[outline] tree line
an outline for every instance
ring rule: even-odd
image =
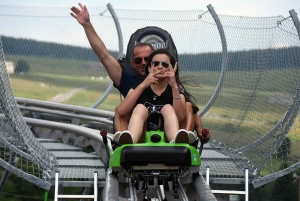
[[[300,47],[294,47],[271,49],[262,49],[228,52],[228,65],[227,67],[229,71],[252,70],[250,71],[286,68],[294,68],[300,66]],[[79,47],[55,43],[38,41],[29,39],[16,38],[3,36],[2,41],[3,47],[5,54],[14,55],[37,56],[60,58],[74,59],[78,60],[99,61],[98,58],[91,48]],[[208,53],[194,54],[179,54],[178,59],[182,71],[204,70],[207,71],[220,71],[222,62],[222,52],[206,52]],[[116,58],[118,57],[118,51],[109,51],[112,56]]]

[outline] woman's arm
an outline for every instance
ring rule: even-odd
[[[185,116],[185,106],[184,108],[185,102],[185,97],[181,94],[179,92],[178,87],[177,90],[172,88],[173,100],[173,107],[177,116],[179,122],[182,122],[180,121],[184,120]]]
[[[172,89],[173,103],[173,107],[175,111],[179,122],[181,122],[185,117],[185,97],[179,93],[178,84],[177,84],[175,75],[178,65],[178,64],[176,61],[174,68],[172,67],[170,67],[170,71],[168,72],[166,72],[165,77],[167,78],[168,82]]]
[[[144,90],[140,83],[136,89],[130,89],[126,97],[119,105],[116,109],[120,116],[124,116],[126,115],[133,110],[139,97],[142,93]]]
[[[138,99],[144,90],[152,84],[155,83],[157,83],[157,80],[156,75],[161,72],[159,72],[153,73],[151,70],[148,76],[147,76],[143,82],[134,89],[130,89],[126,97],[120,104],[117,108],[117,112],[122,116],[124,116],[131,112],[132,110],[135,106]]]

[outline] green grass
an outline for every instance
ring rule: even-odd
[[[88,77],[85,75],[75,75],[57,74],[43,73],[31,72],[29,73],[12,75],[9,77],[13,78],[31,81],[37,81],[35,82],[45,83],[49,85],[53,85],[63,87],[75,88],[82,87],[86,88],[97,89],[97,87],[107,85],[110,81],[110,79],[103,79],[101,80],[96,78]]]
[[[70,90],[72,88],[63,87],[59,87],[51,85],[48,83],[39,82],[14,78],[10,78],[11,83],[14,93],[15,96],[18,97],[34,99],[43,100],[49,100],[51,99],[60,93],[66,92]]]
[[[239,139],[243,144],[247,143],[247,135],[252,133],[256,136],[249,136],[249,140],[257,139],[273,128],[283,116],[288,106],[269,102],[271,96],[276,95],[284,97],[290,97],[293,91],[286,91],[287,84],[295,82],[295,77],[299,77],[294,69],[278,69],[264,72],[262,75],[260,72],[228,72],[223,86],[216,101],[202,119],[204,127],[211,129],[211,134],[213,139],[219,139],[224,143],[233,143],[233,146],[240,146]],[[60,94],[65,93],[75,88],[84,88],[82,90],[62,102],[62,103],[86,107],[91,107],[102,96],[110,81],[106,79],[101,80],[97,78],[101,76],[106,77],[107,75],[103,67],[99,69],[83,67],[89,61],[62,59],[57,60],[49,57],[27,57],[6,55],[6,60],[16,61],[20,59],[26,59],[30,66],[30,72],[25,74],[20,74],[10,75],[10,80],[16,97],[21,97],[42,100],[50,100]],[[220,74],[219,72],[212,72],[204,71],[202,72],[181,72],[182,77],[188,77],[186,88],[197,100],[198,107],[202,110],[211,97],[215,90]],[[292,141],[291,145],[290,156],[294,156],[299,157],[300,137],[300,114],[287,136]],[[116,89],[113,89],[109,96],[98,108],[103,110],[114,111],[115,107],[120,103],[120,95]],[[261,168],[261,176],[267,175],[280,169],[282,165],[288,159],[278,159],[272,158]],[[228,136],[232,137],[229,141],[223,140]],[[256,81],[260,81],[258,86],[254,86]],[[251,154],[255,159],[254,152],[245,154]],[[241,118],[245,118],[242,124],[241,123]],[[259,100],[259,105],[254,102]],[[258,79],[260,75],[264,79]],[[286,82],[286,76],[290,78]],[[257,89],[254,94],[254,88]],[[223,135],[225,129],[226,135]]]
[[[47,73],[61,75],[63,74],[72,75],[76,75],[99,76],[106,76],[107,74],[105,70],[106,69],[96,68],[89,68],[85,67],[87,63],[91,63],[90,61],[84,60],[78,60],[61,58],[61,59],[57,58],[47,57],[29,56],[15,55],[5,55],[5,60],[8,61],[12,61],[16,64],[19,60],[24,60],[28,62],[30,68],[30,72],[39,72],[47,74],[49,74]],[[91,62],[93,63],[97,63],[98,62]]]
[[[73,66],[74,69],[67,74],[65,70],[61,69],[55,73],[52,68],[42,67],[36,68],[40,70],[35,72],[32,68],[29,73],[20,75],[18,74],[10,76],[14,91],[16,96],[44,100],[48,100],[61,93],[63,93],[75,88],[84,88],[84,90],[75,95],[64,103],[86,106],[92,105],[95,101],[99,99],[104,91],[105,91],[110,80],[105,79],[101,80],[94,77],[94,79],[87,73],[81,73],[81,66],[83,62],[81,60],[81,64],[77,64],[77,66]],[[254,95],[252,88],[248,89],[244,87],[235,87],[224,85],[217,99],[214,104],[214,108],[217,108],[217,113],[224,117],[228,114],[237,113],[246,110],[249,105],[249,98],[254,97],[259,97],[261,103],[265,103],[264,105],[260,104],[253,107],[253,104],[250,112],[253,119],[267,118],[269,122],[273,119],[276,120],[276,112],[277,110],[279,115],[286,110],[286,105],[276,105],[268,103],[272,88],[268,91],[258,91]],[[211,97],[215,89],[216,81],[219,75],[219,72],[195,72],[191,75],[198,78],[196,86],[187,86],[187,90],[197,99],[197,103],[201,109],[208,101]],[[118,102],[113,99],[112,100],[104,102],[104,108],[114,108]],[[54,62],[49,57],[43,65],[57,64],[58,61]],[[238,77],[238,72],[231,72],[226,75],[229,79],[231,76]],[[278,87],[278,92],[275,94],[285,95]],[[43,58],[32,58],[33,61],[40,60],[44,61]],[[184,76],[189,76],[192,74],[184,72]],[[215,81],[213,82],[208,81],[212,76]],[[47,72],[42,72],[43,69],[47,69]],[[274,105],[278,109],[274,111]],[[75,62],[67,60],[69,63]],[[88,72],[90,70],[84,70]],[[234,102],[237,104],[232,104]]]
[[[279,96],[288,97],[292,97],[295,89],[291,88],[291,91],[287,91],[287,84],[298,82],[298,70],[292,69],[276,69],[263,72],[251,71],[239,71],[227,72],[223,85],[218,97],[203,119],[205,127],[213,128],[221,124],[222,128],[235,128],[234,132],[237,134],[248,134],[251,130],[257,129],[258,124],[263,125],[262,135],[270,129],[283,117],[288,105],[270,104],[269,100],[274,94]],[[82,88],[82,90],[62,102],[67,104],[90,107],[100,98],[111,80],[96,78],[101,76],[106,77],[107,73],[103,67],[85,67],[90,61],[81,60],[59,59],[48,57],[38,57],[6,55],[6,60],[10,60],[16,62],[21,59],[25,60],[29,63],[30,69],[30,73],[10,75],[10,78],[15,96],[41,100],[50,100],[59,94],[67,92],[75,88]],[[220,72],[202,71],[198,72],[181,72],[181,75],[187,84],[186,89],[197,99],[197,103],[201,111],[211,97],[219,80]],[[115,88],[108,97],[98,108],[105,110],[114,111],[115,107],[120,103],[120,95]],[[288,136],[294,140],[299,140],[299,130],[293,128]],[[243,117],[248,123],[239,124]],[[299,119],[294,126],[299,126]],[[215,115],[209,118],[209,114]],[[260,104],[255,104],[256,100]],[[288,81],[285,77],[289,77]],[[222,129],[218,132],[222,133]]]
[[[76,94],[66,101],[64,103],[73,105],[77,105],[87,107],[91,107],[95,102],[99,100],[100,97],[102,97],[102,93],[97,92],[93,91],[85,90]],[[120,103],[120,95],[116,93],[111,93],[107,98],[98,108],[99,109],[114,111],[115,107]]]

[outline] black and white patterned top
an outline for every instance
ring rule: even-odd
[[[142,104],[148,109],[148,113],[154,111],[160,111],[164,105],[168,104],[172,105],[173,103],[173,98],[172,89],[169,84],[167,86],[164,92],[159,96],[153,92],[151,86],[150,86],[144,90],[138,99],[136,104]]]

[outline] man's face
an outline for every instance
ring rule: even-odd
[[[148,46],[142,46],[138,47],[135,47],[134,51],[133,52],[133,60],[131,62],[132,66],[136,69],[141,76],[145,76],[145,68],[147,63],[147,59],[152,52],[152,49]]]

